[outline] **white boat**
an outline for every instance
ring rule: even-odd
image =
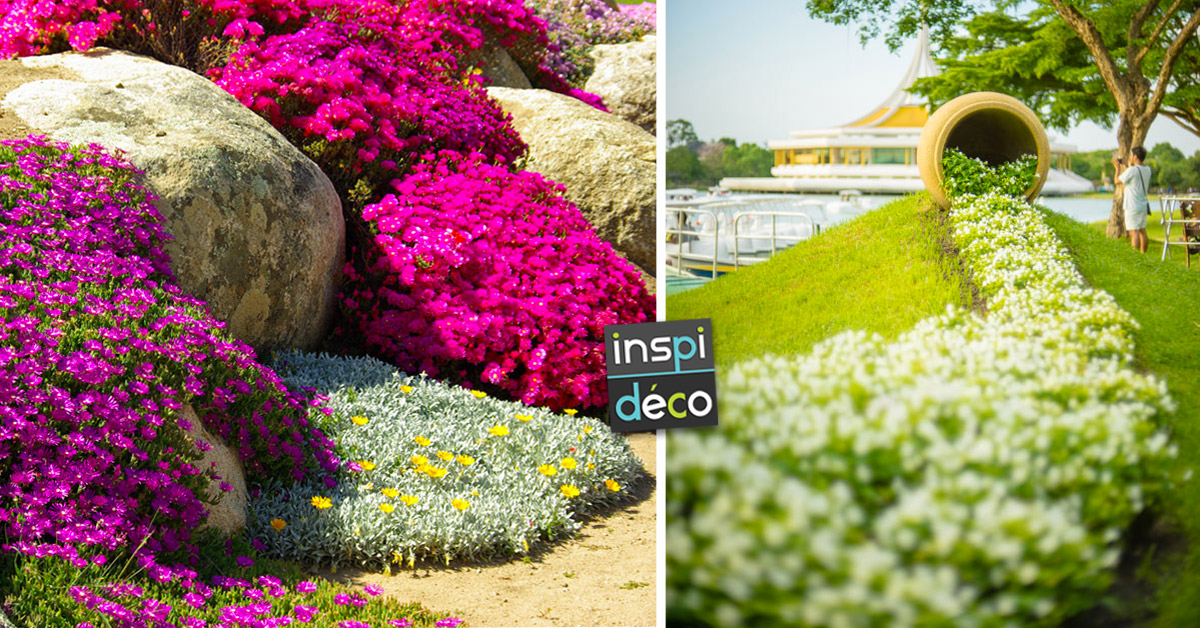
[[[843,214],[856,213],[869,210],[873,208],[870,199],[864,196],[862,191],[855,189],[846,189],[838,191],[838,200],[831,202],[826,205],[826,210],[832,214]]]
[[[705,277],[713,277],[764,261],[777,253],[817,234],[827,221],[825,202],[816,199],[765,197],[727,197],[699,204],[698,200],[670,202],[667,209],[668,237],[666,249],[667,263],[678,270]]]

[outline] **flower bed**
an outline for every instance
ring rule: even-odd
[[[304,400],[289,393],[274,373],[255,363],[252,349],[228,338],[199,302],[174,287],[161,245],[168,238],[145,190],[132,183],[137,171],[95,148],[71,148],[32,138],[0,143],[0,420],[0,522],[5,540],[1,550],[37,557],[58,556],[80,567],[107,562],[108,556],[132,553],[141,569],[164,581],[178,574],[163,562],[167,557],[194,565],[196,557],[190,534],[205,517],[204,489],[210,473],[193,465],[200,453],[184,437],[193,427],[177,411],[191,403],[209,431],[228,439],[251,474],[287,483],[337,469],[331,441],[307,422]]]
[[[1111,582],[1120,539],[1133,516],[1169,481],[1166,470],[1175,450],[1154,420],[1174,407],[1162,382],[1133,368],[1131,348],[1136,322],[1105,293],[1087,287],[1037,210],[1017,199],[996,193],[956,197],[950,214],[954,242],[987,301],[987,317],[952,308],[891,342],[861,333],[838,334],[798,358],[766,357],[739,364],[722,377],[722,426],[717,430],[670,435],[667,528],[668,608],[673,617],[696,617],[718,626],[765,624],[882,626],[930,625],[1051,626],[1094,604]]]
[[[318,482],[301,482],[290,488],[270,488],[252,501],[250,532],[264,542],[270,554],[295,559],[382,567],[394,563],[412,565],[419,558],[458,559],[524,553],[541,538],[555,538],[578,528],[577,514],[628,499],[628,486],[641,475],[641,465],[624,440],[594,419],[556,414],[402,373],[372,358],[339,358],[295,353],[279,355],[276,366],[289,386],[316,389],[331,410],[320,426],[339,442],[339,450],[348,462],[337,490]]]
[[[475,56],[487,41],[508,49],[536,86],[565,92],[601,108],[598,97],[580,91],[547,67],[546,23],[520,0],[412,0],[401,4],[372,0],[136,0],[132,2],[36,0],[0,0],[0,56],[34,54],[68,45],[82,51],[100,43],[119,46],[203,71],[248,107],[262,115],[321,167],[338,189],[347,218],[347,250],[357,251],[348,266],[343,330],[361,339],[399,366],[504,391],[526,402],[555,408],[604,405],[603,324],[647,321],[653,308],[636,270],[600,242],[576,209],[557,196],[561,190],[529,173],[513,173],[527,149],[505,113],[485,92]],[[643,30],[647,18],[612,11],[593,38]],[[412,230],[424,229],[423,253],[413,256]],[[388,194],[402,180],[412,198]],[[465,227],[481,215],[489,216],[490,226]],[[478,199],[451,187],[466,184]],[[537,235],[536,242],[519,242],[515,236]]]
[[[614,44],[634,41],[656,30],[656,4],[648,2],[636,5],[622,5],[613,10],[602,0],[530,0],[530,4],[547,24],[547,35],[551,44],[547,56],[547,65],[554,75],[561,77],[573,87],[582,87],[593,72],[594,64],[588,53],[592,47],[602,44]]]
[[[362,180],[372,191],[407,168],[412,156],[426,150],[477,151],[501,163],[511,163],[524,154],[526,147],[510,124],[510,119],[476,82],[449,79],[428,53],[416,54],[395,36],[364,40],[357,35],[364,25],[320,21],[295,33],[286,33],[242,45],[225,67],[213,73],[219,85],[281,130],[293,144],[305,150],[344,192]]]
[[[202,540],[205,575],[165,584],[140,576],[122,577],[120,564],[76,568],[51,558],[19,557],[10,576],[0,582],[0,593],[5,594],[5,611],[21,625],[43,628],[158,628],[171,625],[183,628],[312,625],[332,628],[453,627],[463,623],[461,619],[381,596],[380,587],[347,587],[307,576],[296,566],[261,558],[249,558],[256,552],[239,539],[221,551],[221,542],[209,537]]]
[[[366,208],[363,215],[378,233],[363,274],[348,264],[343,302],[353,331],[362,335],[367,346],[408,372],[420,372],[502,390],[528,404],[545,405],[553,409],[602,405],[607,402],[603,340],[604,325],[643,322],[652,318],[653,303],[634,268],[597,237],[577,208],[561,197],[563,190],[531,172],[512,173],[476,155],[463,159],[450,151],[415,167],[412,175],[394,184],[395,193]]]

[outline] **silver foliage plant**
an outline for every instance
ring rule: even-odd
[[[328,415],[315,414],[318,426],[337,442],[343,470],[336,489],[320,481],[303,482],[292,487],[267,486],[252,501],[248,533],[263,542],[272,555],[310,562],[390,568],[395,563],[411,566],[419,559],[434,558],[445,561],[527,553],[537,541],[572,534],[579,526],[578,515],[630,499],[629,487],[644,474],[642,464],[626,442],[599,421],[497,399],[420,376],[411,376],[372,358],[349,358],[299,353],[278,354],[274,366],[290,388],[311,388],[327,398]]]

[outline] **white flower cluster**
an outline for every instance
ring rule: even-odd
[[[951,308],[892,341],[856,331],[831,337],[800,358],[771,356],[740,363],[721,376],[721,427],[670,434],[668,445],[667,533],[668,613],[721,627],[753,624],[845,627],[958,626],[1050,626],[1093,604],[1110,583],[1122,532],[1150,494],[1165,485],[1174,447],[1153,422],[1157,414],[1174,410],[1163,382],[1131,369],[1133,319],[1106,293],[1087,287],[1065,250],[1034,208],[1007,195],[960,196],[951,212],[953,238],[989,306],[986,316]]]
[[[311,388],[328,397],[329,416],[311,413],[320,428],[337,442],[343,470],[336,489],[314,479],[291,487],[269,486],[251,501],[250,534],[266,544],[271,554],[303,561],[383,567],[395,562],[411,566],[416,559],[434,557],[445,560],[527,552],[534,542],[572,532],[579,527],[576,514],[629,499],[629,486],[643,475],[642,464],[624,439],[595,419],[567,415],[494,398],[429,379],[407,375],[375,359],[290,353],[277,356],[275,367],[291,389]]]

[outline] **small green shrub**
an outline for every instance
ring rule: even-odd
[[[1037,158],[1033,155],[1024,155],[1013,161],[1003,163],[993,168],[981,159],[968,157],[955,148],[947,148],[942,155],[943,177],[942,185],[948,197],[952,199],[968,194],[977,195],[994,192],[1018,198],[1023,197],[1037,177]]]

